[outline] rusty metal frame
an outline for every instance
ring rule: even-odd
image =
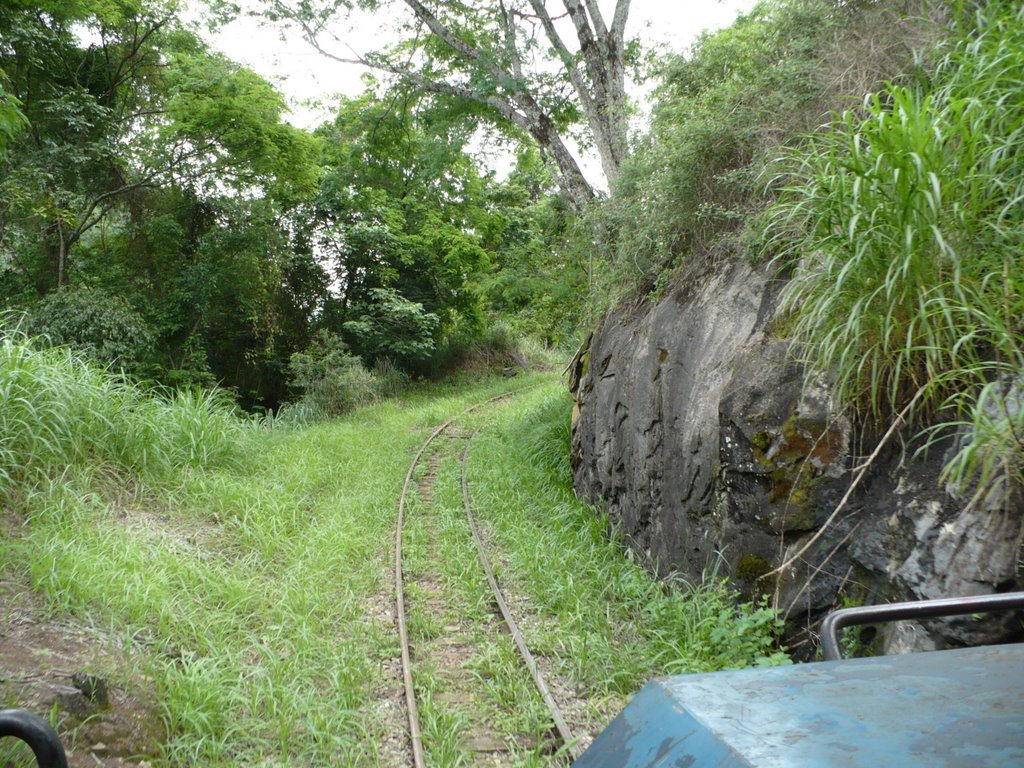
[[[840,642],[840,631],[845,627],[909,619],[922,619],[1024,609],[1024,592],[1012,592],[979,596],[961,597],[846,608],[831,612],[824,620],[821,629],[821,637],[824,660],[829,661],[843,660]]]

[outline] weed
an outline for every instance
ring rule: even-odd
[[[91,362],[67,348],[40,349],[16,332],[0,333],[0,478],[14,484],[30,483],[71,466],[105,465],[125,476],[135,474],[155,478],[184,469],[232,463],[244,449],[245,434],[251,427],[237,417],[221,395],[213,392],[185,391],[154,395]]]
[[[57,404],[57,392],[93,399],[95,413],[56,404],[40,416],[41,434],[9,417],[4,432],[30,459],[5,465],[11,479],[7,500],[24,522],[19,535],[0,539],[0,560],[26,575],[56,611],[91,617],[131,643],[154,687],[168,735],[160,760],[165,765],[378,765],[383,723],[373,695],[385,685],[380,660],[396,653],[391,628],[379,620],[379,604],[393,598],[382,589],[393,533],[396,501],[411,453],[429,427],[508,386],[503,380],[467,390],[409,393],[404,403],[382,402],[335,421],[301,428],[260,429],[222,409],[215,397],[152,398],[56,349],[42,353],[8,338],[5,387],[46,379],[37,400]],[[716,668],[752,662],[767,654],[772,622],[767,614],[733,605],[717,586],[684,595],[666,593],[607,540],[604,521],[574,500],[567,484],[568,401],[551,385],[495,412],[468,425],[486,425],[470,458],[473,496],[507,558],[499,572],[539,606],[536,646],[601,700],[632,690],[648,675],[675,668]],[[458,735],[483,717],[539,745],[520,754],[523,764],[540,764],[547,719],[507,638],[494,635],[488,600],[462,517],[457,463],[450,451],[437,467],[434,493],[436,536],[430,544],[419,521],[423,501],[412,504],[407,554],[414,572],[436,572],[450,604],[447,612],[423,620],[419,638],[436,636],[450,620],[465,623],[467,635],[492,639],[473,661],[478,711],[466,712],[437,698],[447,681],[416,673],[426,698],[424,730],[434,765],[458,765],[467,759]],[[134,429],[115,451],[101,442]],[[104,410],[103,399],[115,400],[121,413]]]
[[[918,48],[928,45],[937,27],[920,13],[928,4],[913,2],[836,3],[825,0],[769,0],[758,3],[729,27],[700,37],[687,55],[668,58],[662,66],[649,134],[643,137],[624,166],[611,198],[594,209],[586,243],[593,243],[595,231],[609,258],[598,261],[595,282],[610,307],[620,292],[660,293],[689,273],[691,266],[760,252],[756,220],[773,196],[760,179],[763,171],[786,144],[819,125],[827,111],[849,98],[850,88],[877,88],[883,78],[905,78],[916,70]]]
[[[428,669],[421,667],[417,672],[417,684],[416,695],[419,706],[424,745],[430,765],[442,768],[472,765],[471,756],[461,746],[462,735],[468,726],[468,719],[465,714],[454,708],[444,706],[435,700],[435,693],[438,683]]]
[[[405,403],[383,402],[332,423],[280,430],[241,420],[214,395],[152,396],[62,350],[35,350],[27,341],[9,336],[0,341],[0,384],[18,402],[0,401],[0,433],[11,452],[5,461],[7,502],[24,521],[20,536],[0,539],[0,560],[27,575],[55,610],[100,621],[135,646],[154,685],[168,735],[160,760],[166,765],[368,765],[380,759],[374,746],[383,737],[372,694],[381,684],[380,658],[394,654],[394,638],[373,618],[377,604],[392,600],[381,588],[395,519],[394,505],[411,452],[429,426],[506,386],[504,381],[485,383],[482,389],[407,393]]]

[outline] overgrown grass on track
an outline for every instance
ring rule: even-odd
[[[500,744],[512,753],[515,766],[565,765],[563,755],[550,755],[552,719],[495,607],[493,597],[479,560],[463,502],[459,454],[469,444],[463,439],[445,439],[435,444],[428,502],[420,497],[409,509],[406,528],[406,575],[414,662],[413,669],[428,765],[450,767],[480,764],[472,745]],[[465,438],[478,428],[486,429],[496,413],[510,405],[493,403],[457,422]],[[424,579],[431,583],[434,609],[428,610],[429,598],[420,585]]]
[[[7,448],[9,482],[2,500],[23,534],[0,541],[2,568],[27,576],[57,610],[114,631],[127,646],[138,649],[141,669],[153,681],[169,734],[164,759],[173,765],[374,765],[378,725],[366,706],[380,672],[379,660],[394,653],[388,628],[374,623],[371,604],[392,600],[381,584],[392,539],[396,500],[410,455],[430,427],[508,385],[502,381],[453,395],[411,397],[406,403],[389,402],[365,409],[344,420],[300,429],[264,429],[245,423],[212,401],[156,400],[85,365],[67,351],[40,352],[19,341],[6,338],[2,385],[18,394],[4,399],[0,444]],[[203,419],[224,424],[225,454],[217,462],[197,451],[213,443]],[[169,447],[161,458],[153,453],[163,440]],[[167,415],[165,421],[147,422],[156,412]],[[178,436],[172,429],[191,419]]]
[[[383,724],[374,700],[384,683],[382,661],[397,656],[397,643],[383,606],[392,604],[388,580],[398,493],[411,456],[433,426],[510,386],[506,380],[417,395],[364,408],[338,421],[297,429],[264,426],[241,418],[213,396],[157,398],[86,365],[66,351],[39,352],[22,340],[0,339],[0,449],[6,481],[0,496],[6,526],[16,534],[0,539],[2,576],[31,583],[58,613],[93,625],[124,647],[135,666],[114,682],[149,680],[168,732],[163,753],[150,759],[156,765],[379,765]],[[747,664],[767,650],[769,614],[735,609],[718,590],[696,590],[696,600],[668,596],[604,538],[604,523],[572,498],[567,483],[564,442],[568,405],[556,381],[499,412],[498,432],[484,431],[471,457],[471,479],[482,516],[488,514],[524,591],[558,620],[543,642],[594,693],[630,691],[651,673]],[[443,508],[457,508],[457,496],[438,490]],[[553,378],[537,375],[516,383],[518,387]],[[477,672],[486,679],[494,666],[481,663]]]

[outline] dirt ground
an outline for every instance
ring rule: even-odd
[[[41,601],[18,576],[0,571],[0,708],[24,708],[57,723],[57,730],[67,751],[70,768],[114,768],[118,766],[146,766],[165,738],[165,731],[146,681],[140,673],[125,673],[137,668],[119,642],[92,627],[52,619]],[[5,739],[0,751],[0,768],[23,764],[21,754],[29,755],[28,765],[35,765],[29,752],[13,739]]]

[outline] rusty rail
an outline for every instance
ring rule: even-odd
[[[396,622],[400,640],[402,672],[414,768],[425,768],[426,763],[412,672],[411,654],[405,605],[402,542],[406,504],[416,467],[432,443],[458,419],[486,405],[515,395],[517,391],[507,392],[471,406],[434,429],[412,459],[403,485],[399,501],[396,528],[394,573],[396,606]],[[578,749],[561,713],[549,691],[500,591],[485,553],[469,504],[468,487],[465,474],[465,460],[467,453],[463,452],[463,477],[462,475],[464,501],[483,566],[506,623],[543,699],[551,711],[559,736],[574,758],[578,757]]]
[[[578,739],[573,735],[540,670],[509,608],[495,576],[474,512],[468,485],[467,472],[469,445],[463,451],[461,458],[461,480],[464,506],[479,558],[494,596],[496,603],[539,693],[550,711],[555,728],[563,745],[567,748],[574,761],[582,755]]]

